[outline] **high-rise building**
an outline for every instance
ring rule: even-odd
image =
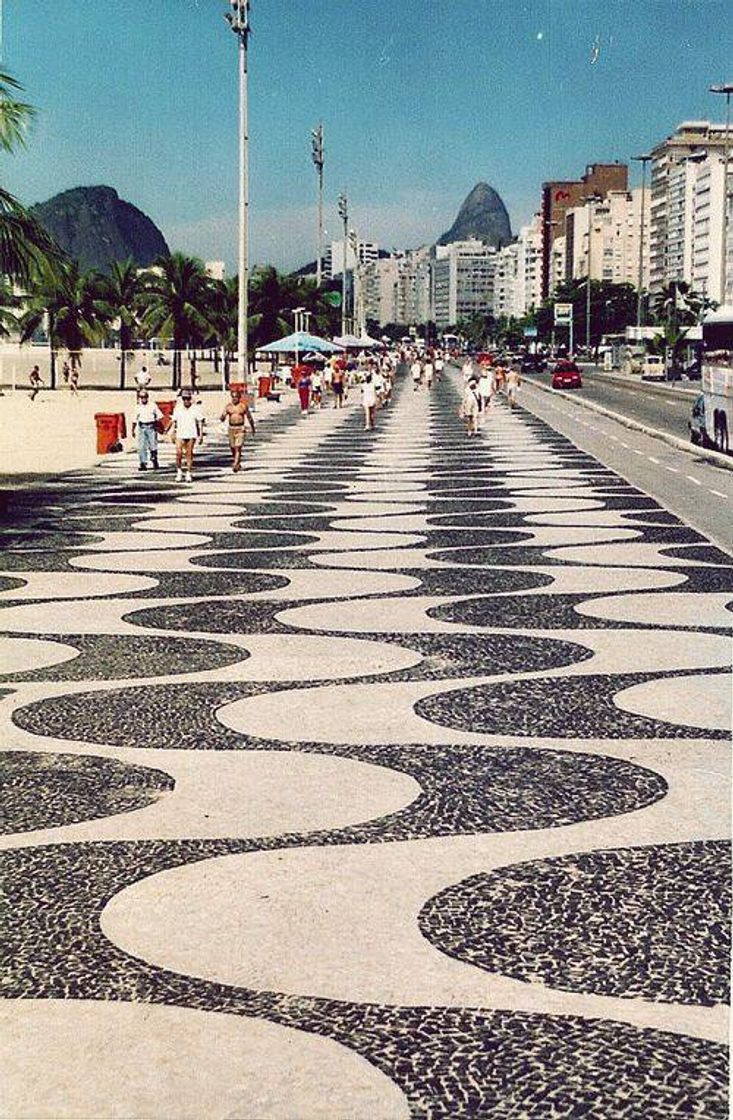
[[[433,301],[432,318],[440,330],[479,315],[494,313],[494,284],[497,250],[476,239],[435,246],[432,289]]]
[[[522,317],[541,302],[541,235],[540,216],[536,214],[531,223],[521,228],[516,240],[497,253],[494,287],[494,312],[495,316]]]
[[[430,251],[427,246],[416,249],[399,252],[371,261],[362,268],[365,289],[366,313],[369,318],[377,319],[381,325],[392,323],[415,325],[427,322],[430,316]]]
[[[543,183],[540,216],[541,244],[541,295],[543,299],[549,295],[552,266],[552,246],[555,239],[564,235],[565,217],[568,210],[581,205],[585,198],[592,196],[603,198],[611,191],[626,191],[628,187],[628,165],[616,163],[596,163],[588,165],[584,174],[579,180],[550,181]]]
[[[726,126],[706,121],[685,121],[671,135],[652,148],[649,223],[650,290],[653,295],[671,281],[685,281],[699,288],[704,283],[708,298],[720,301],[724,294],[720,290],[720,259],[722,236],[723,176],[721,155],[725,152]],[[713,262],[717,257],[717,277]]]
[[[379,244],[361,240],[357,240],[356,251],[350,240],[346,246],[346,271],[353,271],[357,262],[361,265],[365,265],[379,258]],[[344,268],[344,244],[343,240],[332,241],[326,250],[324,262],[324,273],[332,279],[341,276]]]
[[[637,188],[631,191],[609,191],[604,199],[569,209],[565,216],[564,258],[564,280],[587,278],[590,269],[591,279],[630,284],[637,288],[639,276],[639,253],[641,226],[642,188]],[[642,271],[642,288],[648,286],[648,238],[644,237],[645,247]],[[645,207],[648,213],[648,189]]]

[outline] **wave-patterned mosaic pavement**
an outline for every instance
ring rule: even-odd
[[[400,385],[375,434],[362,432],[358,410],[325,410],[303,421],[289,408],[262,426],[243,473],[232,477],[217,443],[202,457],[194,486],[175,485],[169,473],[131,478],[122,460],[13,498],[5,530],[0,585],[2,752],[6,813],[0,842],[6,900],[2,1115],[101,1117],[602,1117],[606,1120],[725,1117],[729,903],[728,754],[733,561],[633,486],[524,411],[496,409],[481,440],[467,440],[456,418],[457,389],[450,376],[430,396]]]

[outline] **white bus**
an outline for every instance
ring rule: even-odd
[[[707,316],[702,325],[703,346],[702,369],[702,394],[695,400],[689,425],[690,437],[693,443],[714,448],[723,453],[730,454],[730,434],[733,429],[733,307],[722,307]]]

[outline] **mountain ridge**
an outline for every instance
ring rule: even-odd
[[[147,267],[159,257],[169,257],[170,251],[164,236],[158,227],[142,210],[120,197],[114,188],[104,185],[73,187],[29,208],[32,213],[67,254],[78,262],[83,272],[92,269],[106,271],[113,262],[131,258],[140,267]]]
[[[504,203],[497,191],[484,181],[480,181],[472,189],[464,200],[452,225],[437,241],[436,245],[445,245],[455,242],[474,238],[499,249],[513,240],[509,216]]]

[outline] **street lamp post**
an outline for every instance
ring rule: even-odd
[[[317,284],[319,288],[322,283],[323,245],[323,192],[324,170],[324,134],[323,123],[319,124],[311,133],[312,145],[312,159],[317,171],[318,183],[318,227],[317,250]]]
[[[338,212],[343,224],[343,250],[342,273],[342,299],[341,322],[341,332],[342,336],[346,336],[346,262],[348,238],[348,198],[344,190],[339,197],[338,202]]]
[[[709,87],[711,92],[726,96],[726,117],[724,150],[722,228],[720,282],[720,302],[722,306],[726,301],[728,223],[729,195],[728,176],[730,143],[730,100],[733,89],[733,84],[727,83],[725,84],[713,85]]]
[[[300,358],[299,347],[299,340],[298,336],[302,329],[302,317],[305,311],[303,307],[294,308],[293,310],[295,335],[295,367],[299,365]]]
[[[237,368],[238,380],[246,385],[248,380],[248,333],[247,329],[248,309],[248,213],[249,205],[248,172],[248,65],[247,51],[250,30],[249,17],[249,0],[230,0],[231,12],[225,15],[231,29],[238,37],[239,95],[239,221],[238,244],[238,308],[237,331]]]
[[[589,356],[591,348],[591,281],[592,239],[594,214],[593,205],[600,200],[596,195],[585,197],[584,201],[588,209],[588,241],[587,264],[586,295],[586,326],[585,335],[586,349]]]
[[[642,164],[642,188],[640,218],[639,256],[638,269],[637,314],[637,329],[641,328],[643,315],[643,281],[645,218],[646,184],[646,165],[653,157],[649,154],[638,155],[631,159]]]

